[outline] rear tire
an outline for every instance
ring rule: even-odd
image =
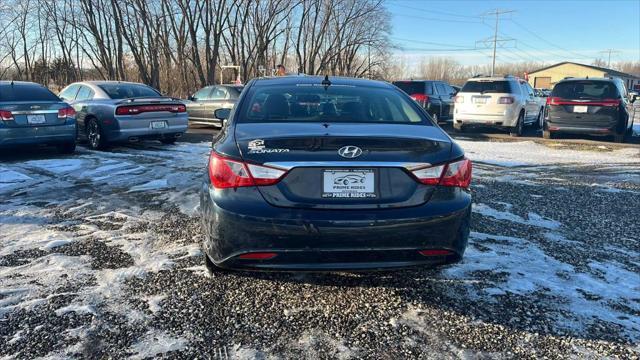
[[[615,135],[614,133],[614,142],[617,143],[624,143],[626,139],[627,135],[627,133],[626,131],[621,134],[616,133]]]
[[[541,109],[538,116],[537,123],[537,124],[533,125],[538,129],[543,129],[544,127],[544,108],[541,108]]]
[[[106,142],[104,138],[102,130],[100,126],[96,120],[92,118],[87,121],[85,130],[88,144],[91,149],[96,150],[102,150],[106,149]]]
[[[517,123],[515,126],[510,129],[510,136],[514,137],[518,137],[522,136],[524,124],[524,113],[521,112],[518,118]]]
[[[555,134],[548,130],[544,130],[543,133],[543,138],[546,139],[554,139],[556,137]]]
[[[453,125],[454,132],[459,133],[463,132],[465,129],[464,125],[460,124],[456,124],[455,121]]]
[[[62,154],[70,154],[74,153],[76,148],[76,145],[75,140],[74,142],[62,144],[57,147],[59,152]]]

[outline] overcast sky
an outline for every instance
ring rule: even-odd
[[[449,56],[464,64],[481,64],[490,62],[492,43],[482,41],[493,39],[495,16],[486,14],[497,9],[514,11],[500,16],[499,29],[499,38],[513,40],[501,42],[502,48],[498,49],[498,62],[519,62],[527,60],[549,62],[570,61],[590,63],[598,57],[607,61],[609,54],[602,52],[612,48],[611,61],[640,61],[640,0],[576,1],[471,1],[389,0],[386,7],[392,13],[392,40],[403,48],[395,52],[400,56],[404,56],[408,63],[414,63],[424,56]]]

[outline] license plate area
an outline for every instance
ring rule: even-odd
[[[167,125],[165,121],[152,121],[150,124],[151,129],[163,129],[167,127]]]
[[[45,115],[39,114],[34,114],[30,115],[27,115],[27,120],[28,124],[44,124],[46,121]]]
[[[487,97],[472,97],[472,102],[475,104],[486,104],[487,102]]]
[[[375,185],[376,181],[375,177],[375,173],[373,169],[325,169],[323,172],[323,185],[322,197],[325,198],[376,198]]]
[[[573,112],[576,113],[587,113],[588,111],[588,106],[584,105],[574,105],[573,108]]]

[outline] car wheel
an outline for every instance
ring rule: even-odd
[[[59,145],[58,147],[58,151],[63,154],[70,154],[74,153],[76,148],[76,144],[75,141],[73,142],[67,143]]]
[[[106,148],[105,141],[103,137],[101,128],[95,119],[91,119],[87,121],[86,128],[86,135],[88,144],[91,149],[97,150],[101,150]]]
[[[617,143],[624,143],[626,139],[627,135],[627,133],[626,131],[620,134],[618,133],[614,134],[614,142]]]
[[[524,114],[520,112],[516,125],[510,129],[510,136],[515,137],[517,137],[522,136],[523,130]]]
[[[538,116],[537,123],[537,128],[539,129],[543,129],[544,123],[544,108],[541,108],[541,109]]]
[[[543,133],[543,138],[546,139],[553,139],[555,138],[555,134],[548,130],[544,130]]]
[[[177,139],[175,138],[168,138],[164,139],[160,139],[161,143],[169,145],[175,144],[175,143]]]
[[[454,123],[453,128],[455,132],[459,133],[464,131],[465,129],[465,128],[462,124],[458,124]]]

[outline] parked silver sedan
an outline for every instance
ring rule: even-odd
[[[86,139],[90,147],[94,149],[103,149],[113,142],[135,142],[146,139],[156,139],[166,144],[173,144],[188,128],[188,117],[185,105],[179,100],[164,96],[154,89],[146,85],[137,83],[113,81],[86,81],[71,84],[61,91],[59,95],[61,99],[69,103],[77,111],[78,132],[80,137]]]
[[[243,85],[216,85],[214,86],[208,86],[201,89],[196,92],[185,101],[189,115],[189,120],[191,123],[198,124],[219,126],[223,126],[223,121],[214,117],[214,111],[220,108],[232,108],[237,101],[243,89]]]

